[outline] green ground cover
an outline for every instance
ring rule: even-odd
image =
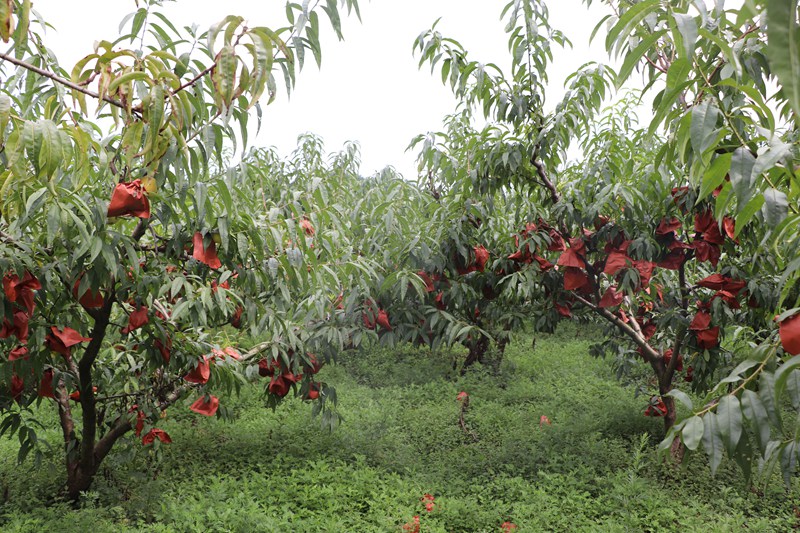
[[[226,401],[239,417],[231,424],[196,416],[183,405],[171,408],[162,424],[175,443],[160,448],[160,459],[150,462],[134,440],[108,461],[90,493],[77,508],[59,498],[63,469],[55,452],[38,470],[31,462],[16,464],[16,442],[0,439],[0,531],[103,532],[107,531],[396,532],[418,514],[421,532],[500,532],[502,522],[513,522],[520,531],[788,531],[800,525],[795,509],[796,489],[789,493],[779,481],[757,489],[745,487],[734,465],[726,461],[714,480],[703,455],[694,455],[681,469],[663,464],[654,451],[661,434],[660,420],[641,416],[647,400],[617,382],[609,362],[587,356],[596,331],[565,327],[556,335],[539,337],[532,350],[530,336],[518,335],[497,375],[480,368],[461,377],[452,372],[450,354],[411,350],[382,350],[349,354],[336,365],[325,367],[319,377],[339,387],[344,424],[332,433],[320,430],[307,405],[297,399],[286,402],[274,412],[263,407],[257,386],[245,390],[240,398]],[[460,408],[456,396],[462,390],[470,395],[466,433],[458,423]],[[426,512],[421,499],[426,492],[436,498],[433,512]],[[54,431],[45,436],[56,447],[59,436]],[[539,425],[543,414],[553,425]]]

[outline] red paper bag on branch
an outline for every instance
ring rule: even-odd
[[[130,216],[144,218],[150,218],[150,209],[149,202],[144,193],[141,181],[138,179],[128,183],[118,183],[114,189],[108,209],[107,216],[110,217]]]

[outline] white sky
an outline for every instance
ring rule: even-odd
[[[508,64],[507,40],[499,14],[508,0],[360,0],[363,24],[355,16],[343,19],[344,42],[338,42],[332,32],[322,32],[322,70],[309,58],[289,101],[283,89],[274,103],[264,109],[264,121],[260,135],[250,140],[251,145],[275,145],[283,155],[292,152],[299,134],[310,131],[322,136],[329,151],[338,150],[347,140],[358,141],[361,146],[362,162],[361,173],[367,175],[392,164],[408,179],[416,179],[415,153],[404,152],[411,139],[418,134],[441,129],[442,118],[454,110],[455,100],[448,87],[442,86],[438,72],[431,76],[429,68],[417,69],[418,60],[411,55],[415,37],[442,16],[438,31],[461,42],[474,60],[496,63],[504,69]],[[80,57],[92,52],[93,41],[118,37],[118,26],[123,17],[136,9],[133,0],[34,0],[34,8],[57,29],[46,33],[46,42],[68,72]],[[588,61],[609,62],[603,46],[603,32],[589,47],[589,36],[595,25],[608,11],[599,1],[588,10],[581,0],[550,0],[551,24],[565,33],[573,43],[574,49],[557,50],[550,73],[549,100],[552,106],[561,96],[565,77]],[[285,25],[284,0],[181,0],[165,3],[162,10],[178,29],[196,22],[202,30],[231,13],[245,17],[251,26],[261,25],[276,28]],[[320,12],[321,25],[328,25],[324,12]]]

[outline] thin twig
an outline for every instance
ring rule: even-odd
[[[574,297],[581,303],[615,325],[633,341],[637,345],[641,348],[641,355],[648,363],[652,364],[661,356],[656,350],[650,346],[643,336],[638,333],[630,326],[605,308],[601,308],[578,295],[574,293]]]
[[[4,53],[0,53],[0,60],[4,60],[33,72],[49,79],[55,82],[92,97],[96,99],[101,99],[99,94],[69,80],[44,69],[43,69]],[[104,94],[102,100],[115,106],[121,109],[127,109],[123,103]]]
[[[554,183],[548,177],[543,163],[535,156],[531,161],[531,162],[536,169],[538,177],[539,177],[542,183],[547,189],[550,195],[553,204],[557,204],[561,198]],[[536,151],[538,155],[538,147]]]
[[[764,370],[768,363],[775,354],[777,350],[777,346],[775,344],[765,358],[761,363],[757,369],[736,388],[726,395],[729,396],[734,396],[746,388],[749,383]],[[701,416],[709,412],[717,407],[718,403],[715,402],[703,409],[703,410],[694,414],[697,416]]]

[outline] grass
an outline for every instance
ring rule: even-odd
[[[641,415],[647,401],[615,381],[610,363],[586,355],[596,331],[571,328],[538,339],[533,350],[530,337],[521,333],[511,346],[498,376],[478,368],[462,378],[451,373],[451,354],[402,349],[354,353],[322,371],[321,378],[337,386],[345,423],[333,433],[321,431],[303,401],[287,401],[274,412],[264,408],[258,386],[245,390],[240,398],[225,401],[238,414],[234,424],[196,416],[183,406],[171,409],[163,425],[175,443],[162,447],[156,460],[136,442],[120,447],[79,507],[71,506],[57,496],[64,477],[57,453],[36,470],[30,462],[17,466],[15,441],[0,440],[0,529],[4,531],[104,531],[395,532],[419,514],[422,532],[500,532],[502,522],[512,521],[519,531],[786,531],[800,526],[791,495],[777,481],[758,493],[743,486],[735,466],[725,462],[714,480],[703,455],[694,455],[680,468],[664,465],[655,454],[662,424]],[[458,426],[459,406],[455,396],[463,389],[471,396],[465,420],[476,441]],[[428,514],[421,499],[426,492],[435,496],[435,509]],[[58,433],[52,432],[47,439],[57,445]],[[543,414],[553,425],[538,425]]]

